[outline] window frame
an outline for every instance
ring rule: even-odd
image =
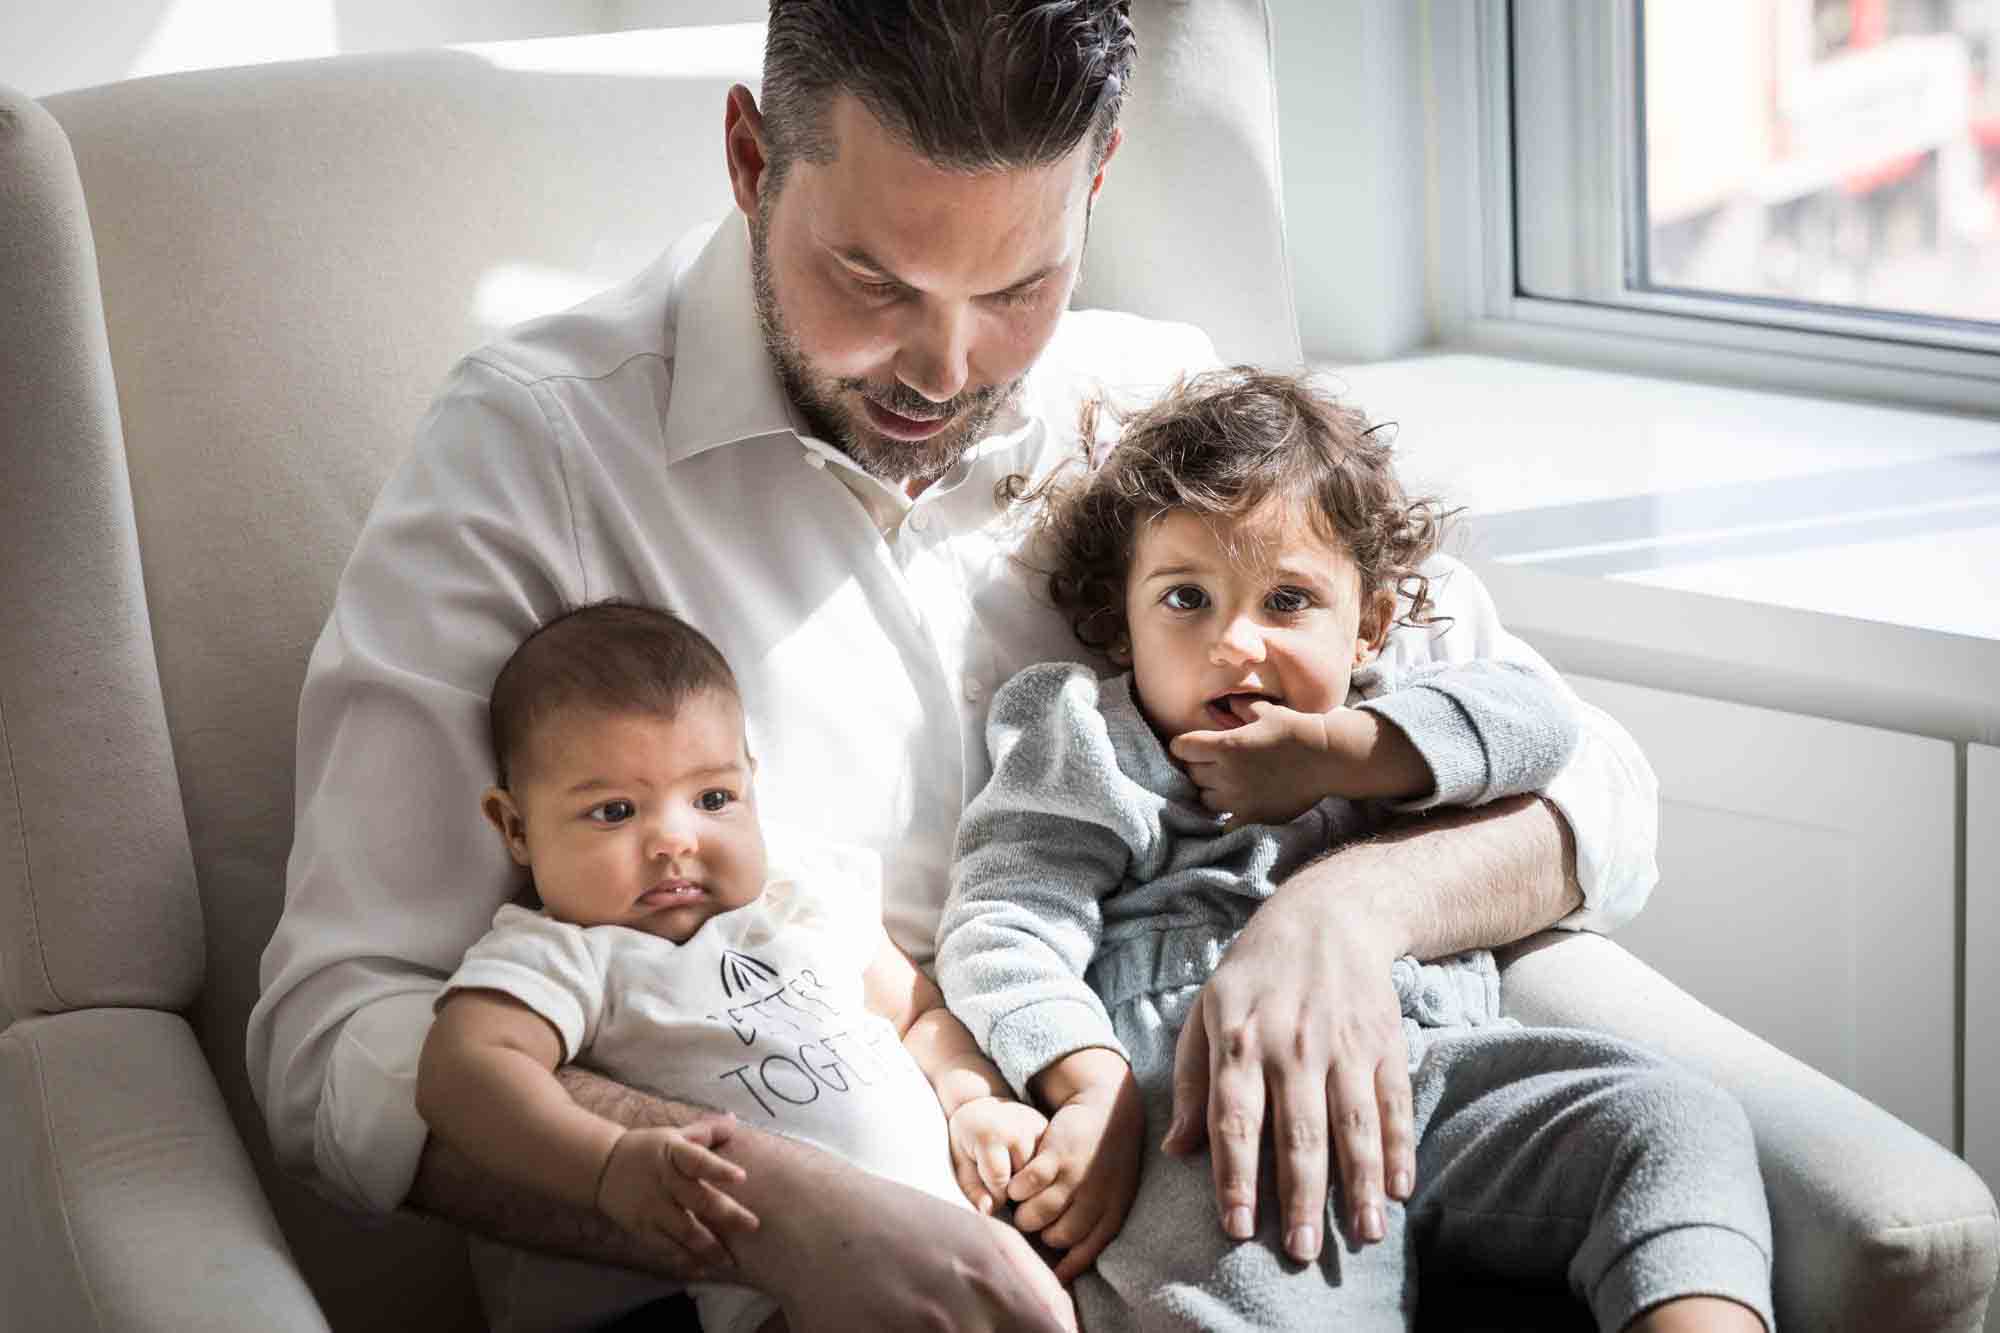
[[[1882,336],[1882,319],[1760,299],[1634,291],[1624,286],[1628,228],[1645,226],[1642,212],[1624,207],[1637,189],[1637,6],[1630,0],[1431,0],[1425,5],[1427,82],[1433,130],[1431,285],[1434,323],[1443,342],[1478,350],[1982,413],[2000,412],[2000,330],[1965,337],[1960,321],[1901,320],[1900,336]],[[1532,238],[1538,273],[1566,267],[1593,296],[1571,299],[1529,295],[1520,290],[1515,197],[1517,147],[1536,154],[1536,179],[1554,182],[1549,196],[1539,199]],[[1958,345],[1928,341],[1938,323],[1950,323]],[[1517,22],[1524,97],[1514,97]],[[1561,22],[1536,22],[1535,4]]]

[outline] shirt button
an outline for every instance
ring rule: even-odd
[[[919,509],[911,512],[908,518],[909,527],[920,533],[928,530],[930,523],[930,519],[927,513]]]
[[[963,692],[965,699],[970,702],[976,703],[980,701],[985,693],[984,686],[976,679],[969,678],[964,681]]]

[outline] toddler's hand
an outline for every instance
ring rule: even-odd
[[[1246,823],[1280,824],[1298,817],[1326,796],[1351,794],[1338,789],[1340,772],[1326,715],[1299,712],[1261,699],[1238,706],[1246,725],[1228,730],[1187,732],[1171,741],[1170,748],[1201,792],[1204,806]]]
[[[597,1208],[627,1230],[645,1238],[664,1233],[707,1263],[732,1268],[732,1258],[715,1233],[756,1231],[759,1218],[721,1188],[747,1179],[744,1170],[711,1150],[732,1137],[734,1116],[713,1114],[681,1128],[628,1129],[614,1145],[598,1185]]]
[[[1013,1220],[1022,1231],[1037,1232],[1048,1246],[1067,1251],[1054,1272],[1066,1284],[1085,1271],[1119,1231],[1137,1190],[1146,1121],[1136,1082],[1128,1067],[1119,1080],[1083,1088],[1056,1110],[1033,1158],[1014,1177],[1007,1194],[1017,1205]]]
[[[1006,1097],[978,1097],[961,1105],[947,1121],[955,1175],[969,1202],[983,1214],[991,1214],[1000,1199],[1005,1197],[1011,1178],[1033,1155],[1049,1120],[1033,1107]]]

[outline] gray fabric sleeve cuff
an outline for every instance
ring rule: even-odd
[[[1465,713],[1447,693],[1417,684],[1360,704],[1358,708],[1375,713],[1399,728],[1429,766],[1435,784],[1430,794],[1410,801],[1394,803],[1390,808],[1402,811],[1420,811],[1443,805],[1470,805],[1482,797],[1490,786],[1490,769],[1482,739]]]
[[[1107,1017],[1098,1005],[1078,1000],[1053,999],[1026,1006],[993,1023],[987,1052],[1020,1099],[1030,1101],[1028,1082],[1055,1061],[1079,1050],[1102,1047],[1114,1050],[1129,1061],[1129,1056],[1113,1032]]]

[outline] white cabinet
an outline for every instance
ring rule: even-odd
[[[1967,748],[1966,948],[1964,1156],[1994,1192],[2000,1195],[2000,749],[1971,743]],[[1989,1326],[2000,1327],[1999,1299]]]
[[[1655,768],[1661,786],[1661,880],[1641,917],[1619,932],[1618,941],[1706,1004],[1871,1100],[1951,1149],[1955,1146],[1957,1020],[1956,974],[1955,753],[1947,742],[1606,681],[1571,677],[1583,699],[1611,714],[1631,732]],[[1989,801],[2000,800],[2000,772],[1990,776]]]

